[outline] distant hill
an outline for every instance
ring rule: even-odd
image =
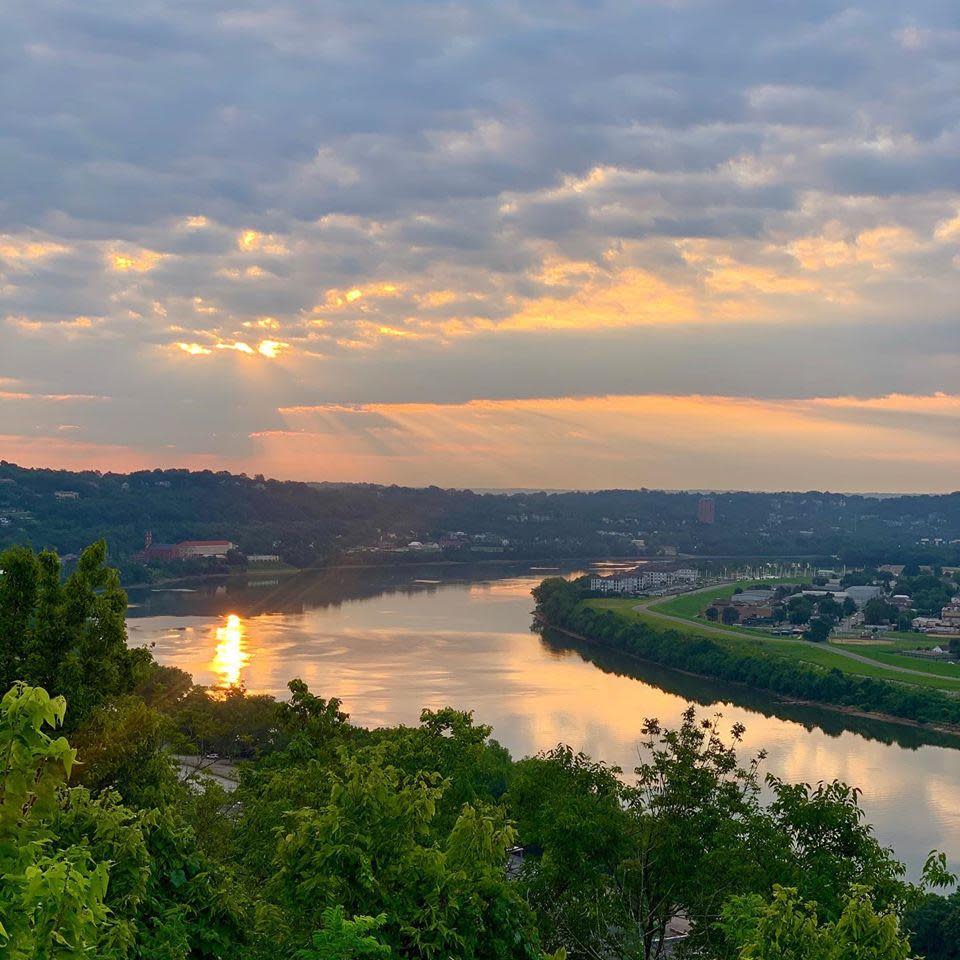
[[[106,537],[114,562],[127,562],[141,549],[147,530],[159,541],[224,538],[236,542],[244,553],[278,554],[284,562],[300,567],[321,564],[363,547],[394,550],[413,541],[442,548],[442,556],[466,558],[486,553],[525,558],[689,554],[699,556],[836,556],[849,563],[911,562],[960,564],[960,494],[884,497],[816,492],[716,493],[705,511],[700,493],[645,490],[485,493],[472,491],[359,484],[290,482],[213,471],[157,470],[124,474],[23,468],[0,460],[0,546],[21,543],[54,547],[62,554],[74,553],[96,538]]]

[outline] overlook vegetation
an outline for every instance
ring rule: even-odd
[[[354,725],[335,697],[324,698],[292,679],[287,700],[199,689],[183,672],[157,666],[146,651],[129,651],[123,642],[123,595],[98,543],[83,553],[75,573],[63,582],[55,556],[19,549],[0,556],[0,647],[4,693],[0,706],[0,954],[13,960],[94,957],[110,960],[351,960],[362,957],[484,960],[654,958],[662,955],[673,924],[682,919],[690,928],[680,953],[715,960],[903,960],[922,948],[929,960],[951,957],[948,933],[960,923],[960,903],[934,891],[954,884],[941,855],[931,855],[920,884],[907,883],[903,867],[863,821],[856,789],[841,783],[792,784],[764,774],[764,755],[741,756],[742,729],[688,710],[676,730],[638,717],[639,766],[627,773],[559,745],[539,756],[514,759],[472,715],[452,709],[424,710],[417,726],[368,729]],[[240,760],[238,788],[230,794],[202,776],[183,782],[172,752],[211,750]]]

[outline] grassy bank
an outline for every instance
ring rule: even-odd
[[[607,598],[584,601],[597,610],[609,610],[629,620],[641,621],[659,629],[681,630],[688,636],[705,638],[725,645],[742,654],[759,651],[794,662],[807,663],[829,669],[834,668],[848,674],[940,690],[956,695],[960,694],[960,666],[903,655],[903,651],[936,646],[936,640],[917,634],[883,635],[874,643],[833,641],[828,644],[817,644],[791,637],[776,637],[763,630],[735,625],[712,624],[699,615],[709,599],[733,597],[735,589],[748,587],[748,581],[717,586],[665,598]]]
[[[955,728],[960,724],[960,680],[920,668],[944,666],[903,657],[918,668],[915,673],[902,672],[907,668],[864,657],[838,646],[820,645],[790,638],[765,637],[675,618],[635,599],[588,599],[581,585],[554,578],[545,582],[534,592],[542,621],[603,645],[655,663],[707,677],[739,683],[783,697]]]

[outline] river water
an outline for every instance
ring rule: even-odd
[[[930,849],[943,849],[956,869],[960,856],[960,741],[907,727],[853,718],[829,711],[780,704],[738,688],[698,680],[576,644],[562,637],[531,632],[532,587],[553,570],[488,565],[479,567],[413,567],[341,569],[284,577],[266,573],[235,582],[207,582],[171,590],[131,591],[128,627],[130,645],[150,645],[158,661],[188,670],[199,683],[222,686],[242,682],[248,690],[284,696],[288,679],[300,676],[318,695],[339,697],[355,722],[369,726],[417,722],[421,707],[470,709],[517,758],[563,742],[630,772],[636,765],[644,717],[674,725],[691,702],[705,715],[722,714],[724,724],[744,723],[743,756],[766,748],[764,769],[788,780],[810,782],[837,777],[863,789],[862,804],[881,841],[893,847],[915,877]]]

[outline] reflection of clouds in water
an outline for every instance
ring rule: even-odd
[[[529,632],[532,579],[518,578],[394,595],[387,609],[382,596],[291,614],[267,614],[242,618],[238,643],[230,642],[229,669],[213,670],[224,621],[219,617],[155,617],[134,620],[137,644],[154,641],[156,658],[191,672],[199,683],[216,684],[228,676],[241,675],[249,691],[286,696],[288,679],[299,676],[321,695],[340,697],[355,722],[371,726],[417,722],[421,708],[455,707],[474,710],[478,721],[493,725],[495,737],[517,757],[565,743],[631,772],[637,764],[643,721],[650,716],[675,726],[689,701],[679,677],[677,694],[644,681],[600,669],[573,650],[557,649]],[[882,839],[916,867],[935,845],[946,849],[956,863],[960,858],[960,752],[931,746],[909,750],[850,732],[835,736],[791,719],[769,716],[720,700],[698,710],[707,717],[722,712],[724,730],[739,721],[747,726],[740,757],[745,760],[762,747],[770,753],[763,769],[788,779],[812,782],[839,777],[864,789],[864,807]]]
[[[510,579],[485,581],[468,584],[468,595],[471,600],[510,599],[525,598],[529,601],[532,609],[533,601],[531,596],[532,582],[527,578],[516,578]],[[557,575],[554,573],[545,573],[544,576]]]

